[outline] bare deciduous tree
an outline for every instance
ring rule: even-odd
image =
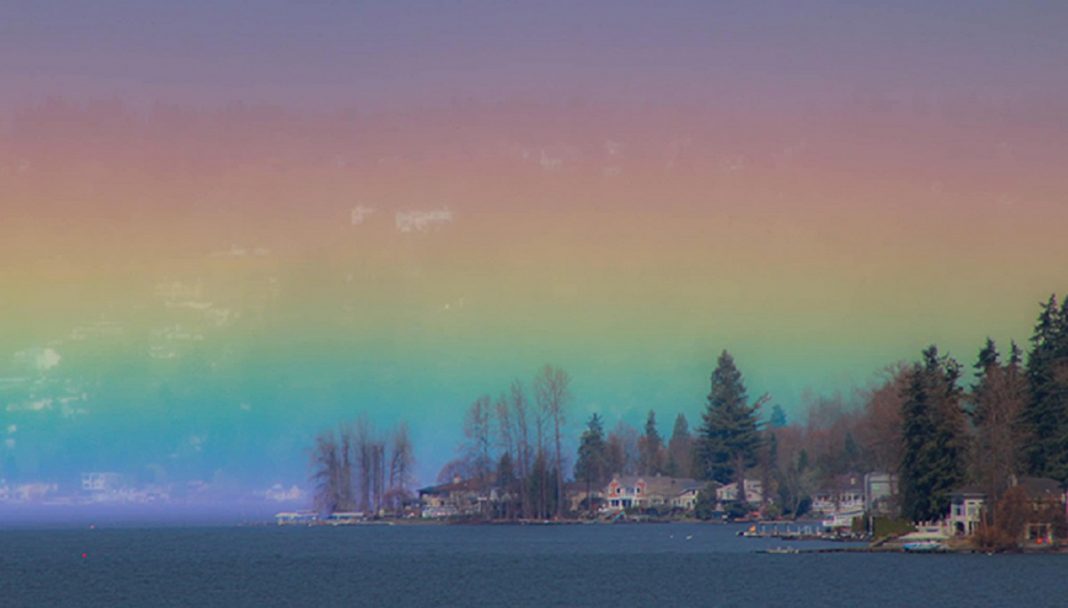
[[[520,481],[520,494],[523,516],[530,517],[532,508],[526,482],[529,476],[531,465],[531,450],[528,425],[527,399],[522,384],[519,380],[514,380],[510,388],[510,402],[513,420],[515,425],[516,458],[518,477]]]
[[[489,477],[493,463],[492,452],[492,413],[491,398],[486,394],[476,399],[469,407],[465,418],[464,431],[465,439],[464,454],[467,459],[474,474],[481,482],[486,482]]]
[[[553,465],[556,475],[556,517],[562,516],[564,507],[563,470],[561,428],[565,422],[565,414],[566,406],[570,399],[570,375],[562,369],[546,364],[534,381],[535,393],[539,409],[552,425],[555,454]]]
[[[317,435],[311,456],[312,478],[315,484],[314,504],[320,513],[329,513],[335,511],[339,505],[343,491],[344,478],[341,473],[341,460],[338,443],[332,431],[326,431]]]
[[[393,432],[389,472],[389,488],[386,502],[394,512],[399,512],[403,507],[405,501],[410,498],[414,460],[413,450],[407,424],[402,421]]]
[[[995,362],[983,371],[982,381],[971,396],[975,406],[973,417],[976,444],[972,454],[972,475],[995,504],[1009,487],[1012,478],[1018,471],[1019,458],[1023,451],[1024,437],[1019,424],[1021,415],[1027,399],[1027,383],[1022,371],[1016,364],[1002,366]]]

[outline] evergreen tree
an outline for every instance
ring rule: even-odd
[[[1011,340],[1010,357],[1010,366],[1014,366],[1018,367],[1022,361],[1022,351],[1014,339],[1012,342]]]
[[[502,453],[497,465],[497,474],[496,483],[498,488],[509,491],[516,480],[515,468],[513,462],[511,454],[507,451]]]
[[[944,516],[948,510],[950,493],[965,480],[966,441],[963,412],[961,405],[962,392],[958,385],[960,374],[960,365],[950,357],[940,357],[934,345],[923,351],[923,364],[915,366],[909,376],[902,409],[903,435],[905,446],[901,468],[901,488],[904,514],[915,521],[930,521]]]
[[[905,394],[902,414],[904,446],[903,459],[901,465],[900,488],[902,499],[902,512],[908,518],[915,521],[932,519],[933,509],[931,505],[932,481],[930,473],[934,435],[931,407],[922,369],[918,364],[909,375],[909,381]]]
[[[993,338],[987,337],[984,347],[980,350],[977,361],[974,367],[981,373],[993,366],[999,364],[1000,356]]]
[[[987,385],[993,370],[1000,367],[1000,355],[995,342],[989,336],[978,354],[976,362],[973,367],[976,371],[976,382],[972,385],[969,414],[975,424],[979,424],[979,420],[983,415],[982,409],[983,405],[983,393],[988,389]]]
[[[776,404],[772,406],[772,410],[769,418],[768,425],[771,429],[783,428],[787,426],[787,417],[781,405]]]
[[[847,431],[846,435],[843,442],[842,459],[842,473],[853,473],[857,471],[861,463],[861,450],[854,437],[852,432]]]
[[[608,448],[604,435],[603,424],[597,413],[591,416],[581,437],[574,473],[575,479],[586,484],[587,505],[591,513],[593,512],[592,492],[595,487],[603,486],[608,475]]]
[[[574,474],[576,480],[588,480],[599,483],[605,481],[608,474],[608,452],[601,418],[595,413],[590,418],[580,440]]]
[[[680,413],[676,417],[671,437],[668,444],[668,456],[667,471],[670,476],[688,478],[692,475],[693,453],[693,440],[689,430],[688,422],[684,414]]]
[[[1068,482],[1068,319],[1068,299],[1064,307],[1058,308],[1056,296],[1052,294],[1048,301],[1043,305],[1031,339],[1032,346],[1028,356],[1026,371],[1030,392],[1030,398],[1022,416],[1022,422],[1029,439],[1025,456],[1027,469],[1034,475],[1052,477],[1062,482]]]
[[[711,388],[697,446],[697,457],[698,473],[705,479],[711,479],[721,483],[738,482],[739,496],[743,496],[745,470],[755,464],[757,452],[761,442],[760,429],[757,412],[763,400],[752,405],[748,405],[748,399],[742,376],[730,354],[724,350],[717,361],[717,366],[711,377]]]
[[[556,503],[553,499],[555,483],[554,478],[551,473],[547,455],[544,450],[539,450],[535,456],[530,473],[527,480],[528,488],[528,493],[533,502],[533,514],[536,519],[546,519],[553,513],[552,506]]]
[[[656,427],[655,411],[650,410],[647,416],[643,435],[639,441],[639,451],[640,467],[639,474],[646,475],[655,475],[663,472],[664,448],[662,439]]]

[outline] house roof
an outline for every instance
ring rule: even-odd
[[[985,497],[985,491],[977,485],[964,485],[953,490],[952,495],[957,496],[981,496]]]
[[[1025,477],[1018,477],[1016,485],[1023,488],[1031,498],[1039,498],[1044,496],[1059,497],[1064,494],[1061,484],[1056,480],[1050,478],[1038,477]]]
[[[418,490],[419,495],[431,495],[448,494],[454,492],[477,492],[491,488],[495,484],[495,479],[491,477],[484,481],[477,479],[469,479],[450,482],[433,486],[429,486]]]
[[[864,492],[864,476],[857,473],[849,473],[851,474],[838,475],[834,477],[821,487],[817,494],[836,494],[842,492]]]
[[[616,476],[611,479],[623,486],[634,487],[644,482],[646,494],[656,494],[666,496],[674,496],[688,490],[703,488],[707,484],[690,478],[677,478],[658,475],[652,476]]]
[[[1032,499],[1047,497],[1054,497],[1059,498],[1065,494],[1061,484],[1057,480],[1049,478],[1024,476],[1017,478],[1013,478],[1011,485],[1023,488]],[[976,485],[966,485],[958,488],[953,491],[954,496],[985,496],[986,492],[980,487]]]

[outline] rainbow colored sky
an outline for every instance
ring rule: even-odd
[[[303,483],[306,448],[314,431],[365,411],[382,427],[404,417],[413,426],[422,481],[430,481],[460,441],[461,411],[470,401],[552,361],[574,376],[573,432],[592,411],[635,423],[653,407],[667,432],[675,412],[697,420],[715,357],[724,347],[734,353],[754,394],[767,392],[791,414],[801,413],[805,394],[850,393],[933,341],[969,363],[985,337],[1026,341],[1040,300],[1068,287],[1068,8],[1058,2],[862,3],[380,2],[155,3],[110,1],[62,6],[18,1],[0,5],[0,409],[4,474],[11,479],[67,480],[85,470],[116,470],[148,482],[201,480],[230,488]]]

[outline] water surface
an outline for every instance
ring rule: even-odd
[[[688,524],[597,526],[369,526],[341,528],[210,527],[188,528],[0,529],[0,606],[450,606],[473,605],[504,606],[787,606],[1064,606],[1068,600],[1068,556],[1042,555],[762,554],[755,552],[784,542],[738,538],[735,526]],[[837,545],[797,543],[802,549]]]

